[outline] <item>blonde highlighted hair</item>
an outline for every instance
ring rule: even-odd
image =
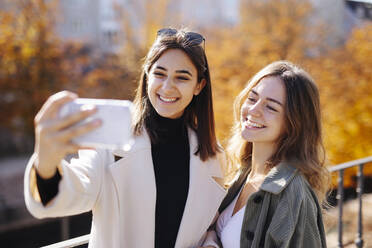
[[[325,154],[322,139],[320,104],[318,88],[309,74],[297,66],[287,61],[278,61],[270,64],[265,67],[256,74],[248,81],[247,85],[236,98],[234,104],[234,110],[235,124],[232,130],[232,134],[226,149],[231,165],[238,165],[246,168],[250,166],[252,151],[252,143],[248,142],[241,137],[241,122],[240,118],[242,106],[252,88],[256,86],[264,77],[279,77],[285,86],[286,98],[284,109],[284,130],[276,142],[277,149],[269,159],[266,164],[268,168],[272,168],[282,161],[297,161],[293,165],[297,167],[305,177],[318,196],[319,200],[323,201],[330,184],[330,176],[329,172],[325,166]]]

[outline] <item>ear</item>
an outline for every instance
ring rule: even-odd
[[[195,96],[199,94],[206,84],[206,80],[204,79],[203,79],[198,83],[197,84],[194,90],[194,94]]]

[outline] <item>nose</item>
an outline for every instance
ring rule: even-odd
[[[260,101],[255,102],[254,104],[247,106],[247,113],[250,115],[257,117],[261,115],[262,106],[261,105]]]
[[[171,78],[169,77],[168,77],[163,81],[162,86],[163,87],[161,87],[164,92],[165,92],[169,91],[173,89],[173,82]]]

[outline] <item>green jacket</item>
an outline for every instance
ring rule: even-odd
[[[246,205],[240,239],[240,248],[326,248],[325,233],[322,218],[321,208],[315,194],[302,174],[288,163],[282,162],[271,170],[258,191],[252,194],[249,198]],[[246,169],[241,171],[240,176],[231,187],[227,195],[223,201],[219,210],[220,213],[228,206],[238,193],[240,188],[244,183],[248,174],[248,170]]]

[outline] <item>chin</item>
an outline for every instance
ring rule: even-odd
[[[255,140],[251,138],[253,138],[253,137],[245,132],[246,131],[242,131],[241,136],[243,139],[249,142],[251,142]]]
[[[162,117],[172,119],[176,119],[181,117],[182,115],[183,114],[172,113],[161,111],[156,111],[158,114],[159,115]]]
[[[166,118],[170,118],[171,115],[172,117],[172,115],[168,113],[160,112],[157,111],[157,114],[162,117]]]

